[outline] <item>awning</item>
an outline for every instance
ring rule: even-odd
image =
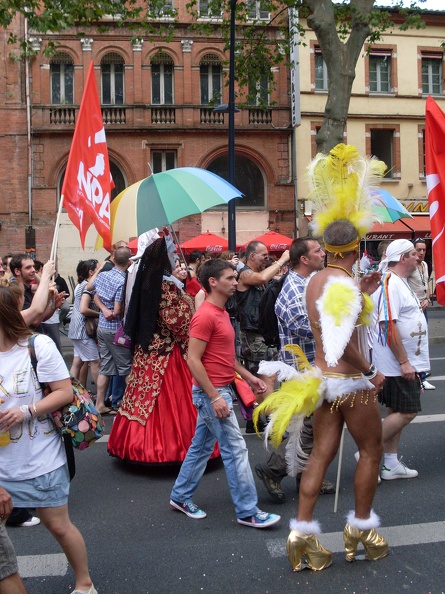
[[[365,240],[368,241],[377,240],[375,241],[402,239],[407,239],[411,240],[418,238],[431,239],[430,217],[427,215],[413,215],[413,219],[402,219],[392,223],[376,223],[370,232],[366,235]]]

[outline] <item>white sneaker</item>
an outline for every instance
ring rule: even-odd
[[[429,382],[425,380],[422,383],[423,389],[426,390],[434,390],[437,388]]]
[[[75,590],[70,594],[98,594],[97,590],[95,588],[93,583],[88,591],[76,590]]]
[[[17,525],[17,526],[22,527],[30,527],[34,526],[39,525],[41,521],[40,520],[38,517],[32,516],[30,519],[22,523],[18,524]]]
[[[414,469],[410,469],[400,460],[398,464],[394,469],[389,469],[385,466],[382,467],[381,474],[381,479],[386,480],[405,479],[414,478],[418,476],[418,472]]]
[[[360,457],[359,451],[356,451],[354,455],[356,462],[358,462]],[[381,479],[379,474],[378,477],[377,484],[379,484],[381,483]]]

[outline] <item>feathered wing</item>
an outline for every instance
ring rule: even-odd
[[[351,337],[362,308],[362,295],[354,280],[346,277],[330,276],[327,281],[320,297],[315,303],[320,316],[321,335],[325,357],[328,366],[336,366],[344,351]]]
[[[304,422],[304,416],[301,415],[295,416],[291,419],[288,430],[289,436],[285,450],[285,458],[288,476],[294,477],[298,475],[303,469],[308,460],[309,454],[303,451],[301,443],[301,432]]]

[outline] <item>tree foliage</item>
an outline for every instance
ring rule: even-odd
[[[323,123],[317,137],[318,149],[326,151],[343,139],[356,65],[366,40],[371,44],[379,41],[384,33],[394,28],[393,16],[396,12],[404,18],[400,29],[424,27],[418,5],[426,0],[418,0],[405,7],[402,1],[392,0],[392,9],[377,8],[374,0],[354,0],[334,2],[330,0],[209,0],[205,3],[190,0],[186,7],[193,18],[190,26],[195,33],[223,38],[229,48],[230,22],[228,16],[233,9],[236,16],[235,47],[236,65],[235,70],[239,91],[238,104],[254,102],[248,91],[255,88],[254,83],[265,77],[273,88],[273,68],[288,62],[290,38],[298,34],[300,43],[305,44],[305,23],[315,34],[328,70],[329,84]],[[135,35],[162,35],[167,41],[174,31],[176,12],[163,0],[27,0],[25,6],[22,0],[0,0],[0,25],[8,29],[17,13],[27,17],[28,28],[33,35],[59,33],[75,28],[79,36],[84,35],[83,29],[93,25],[104,31],[112,22],[113,26],[124,27]],[[29,54],[30,42],[10,30],[8,41],[21,44],[22,53]],[[289,28],[289,9],[297,10],[299,18],[293,20],[293,26]],[[50,38],[46,45],[46,52],[52,52],[58,43]],[[164,20],[158,16],[170,17]]]

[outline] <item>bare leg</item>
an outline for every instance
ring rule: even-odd
[[[359,449],[360,455],[354,478],[355,506],[355,517],[361,519],[369,519],[377,484],[380,460],[382,455],[382,424],[378,404],[370,396],[367,405],[361,402],[358,394],[355,399],[354,406],[350,407],[347,401],[342,406],[342,410],[347,426]]]
[[[96,383],[97,387],[96,404],[97,411],[101,413],[110,411],[105,406],[105,397],[109,381],[109,377],[101,374],[99,374]]]
[[[88,378],[88,362],[84,361],[80,370],[79,379],[80,383],[84,386],[86,386]]]
[[[80,371],[83,364],[82,360],[79,356],[75,356],[73,359],[72,365],[70,370],[70,374],[74,377],[80,380]]]
[[[343,417],[340,411],[335,410],[331,413],[331,405],[324,401],[321,407],[315,411],[313,420],[314,434],[314,446],[307,465],[302,474],[300,484],[298,512],[298,521],[312,521],[313,511],[319,495],[324,476],[330,463],[334,458],[339,446],[343,424]]]
[[[391,408],[388,408],[388,413],[386,418],[384,419],[382,427],[383,431],[383,440],[385,453],[398,453],[398,446],[402,430],[407,425],[417,416],[417,413],[402,413],[395,411]]]
[[[39,508],[37,512],[43,523],[59,543],[63,550],[75,574],[76,580],[76,589],[88,591],[92,584],[88,569],[88,561],[86,548],[84,540],[80,532],[72,523],[69,518],[67,505],[51,508]]]
[[[91,361],[90,360],[89,365],[92,381],[97,385],[98,378],[99,372],[100,361],[98,360],[94,360],[96,361]]]
[[[26,594],[26,590],[20,577],[18,573],[14,574],[0,581],[0,594]]]

